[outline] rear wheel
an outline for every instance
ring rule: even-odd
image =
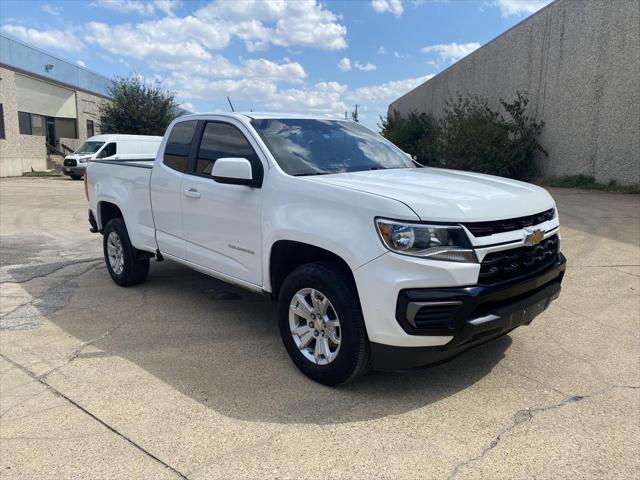
[[[300,266],[286,278],[280,291],[278,314],[280,333],[286,349],[294,363],[304,374],[316,381],[328,385],[336,385],[348,382],[362,375],[370,370],[370,356],[368,339],[361,310],[355,289],[347,275],[340,266],[331,262],[318,262]]]
[[[103,231],[103,248],[106,265],[110,275],[114,282],[121,286],[129,286],[139,284],[145,281],[148,275],[149,267],[149,258],[142,256],[144,254],[136,249],[131,244],[123,218],[114,218],[108,222]]]
[[[74,180],[78,180],[82,179],[82,175],[70,175],[70,178]]]

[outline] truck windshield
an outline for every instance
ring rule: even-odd
[[[287,173],[294,176],[315,175],[370,170],[402,168],[411,168],[415,166],[406,154],[368,129],[356,123],[344,121],[307,119],[253,119],[251,123],[268,147],[281,168]]]
[[[104,144],[104,142],[91,141],[83,142],[83,145],[77,150],[73,153],[80,154],[89,154],[96,153]]]

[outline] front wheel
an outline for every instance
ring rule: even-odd
[[[106,265],[110,275],[114,282],[121,286],[130,286],[142,283],[146,280],[149,270],[149,258],[146,257],[140,258],[140,252],[135,249],[130,241],[126,226],[122,218],[114,218],[108,222],[103,231],[103,248]]]
[[[73,180],[79,180],[83,178],[82,175],[70,175],[70,178]]]
[[[286,278],[282,286],[279,297],[278,317],[280,333],[286,349],[294,363],[305,375],[322,384],[335,385],[346,383],[370,371],[370,352],[368,339],[360,306],[355,288],[344,270],[337,264],[330,262],[316,262],[299,267]]]

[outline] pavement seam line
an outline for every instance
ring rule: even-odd
[[[34,380],[40,383],[50,390],[56,395],[62,398],[102,425],[110,431],[123,439],[141,452],[167,469],[183,480],[189,480],[187,476],[138,444],[116,429],[79,404],[69,397],[49,384],[43,379],[35,375],[29,370],[13,360],[0,353],[0,357],[20,370]]]

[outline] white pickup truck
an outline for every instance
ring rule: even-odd
[[[192,114],[172,121],[154,160],[92,161],[88,166],[86,182],[92,231],[102,233],[106,266],[115,283],[126,287],[146,281],[150,258],[174,260],[202,272],[253,291],[268,294],[279,302],[278,323],[284,345],[296,366],[310,378],[328,385],[342,384],[372,369],[392,371],[438,363],[529,323],[559,295],[566,262],[560,251],[559,217],[552,197],[542,188],[517,181],[480,174],[415,166],[410,157],[379,135],[356,123],[291,115],[237,114]]]

